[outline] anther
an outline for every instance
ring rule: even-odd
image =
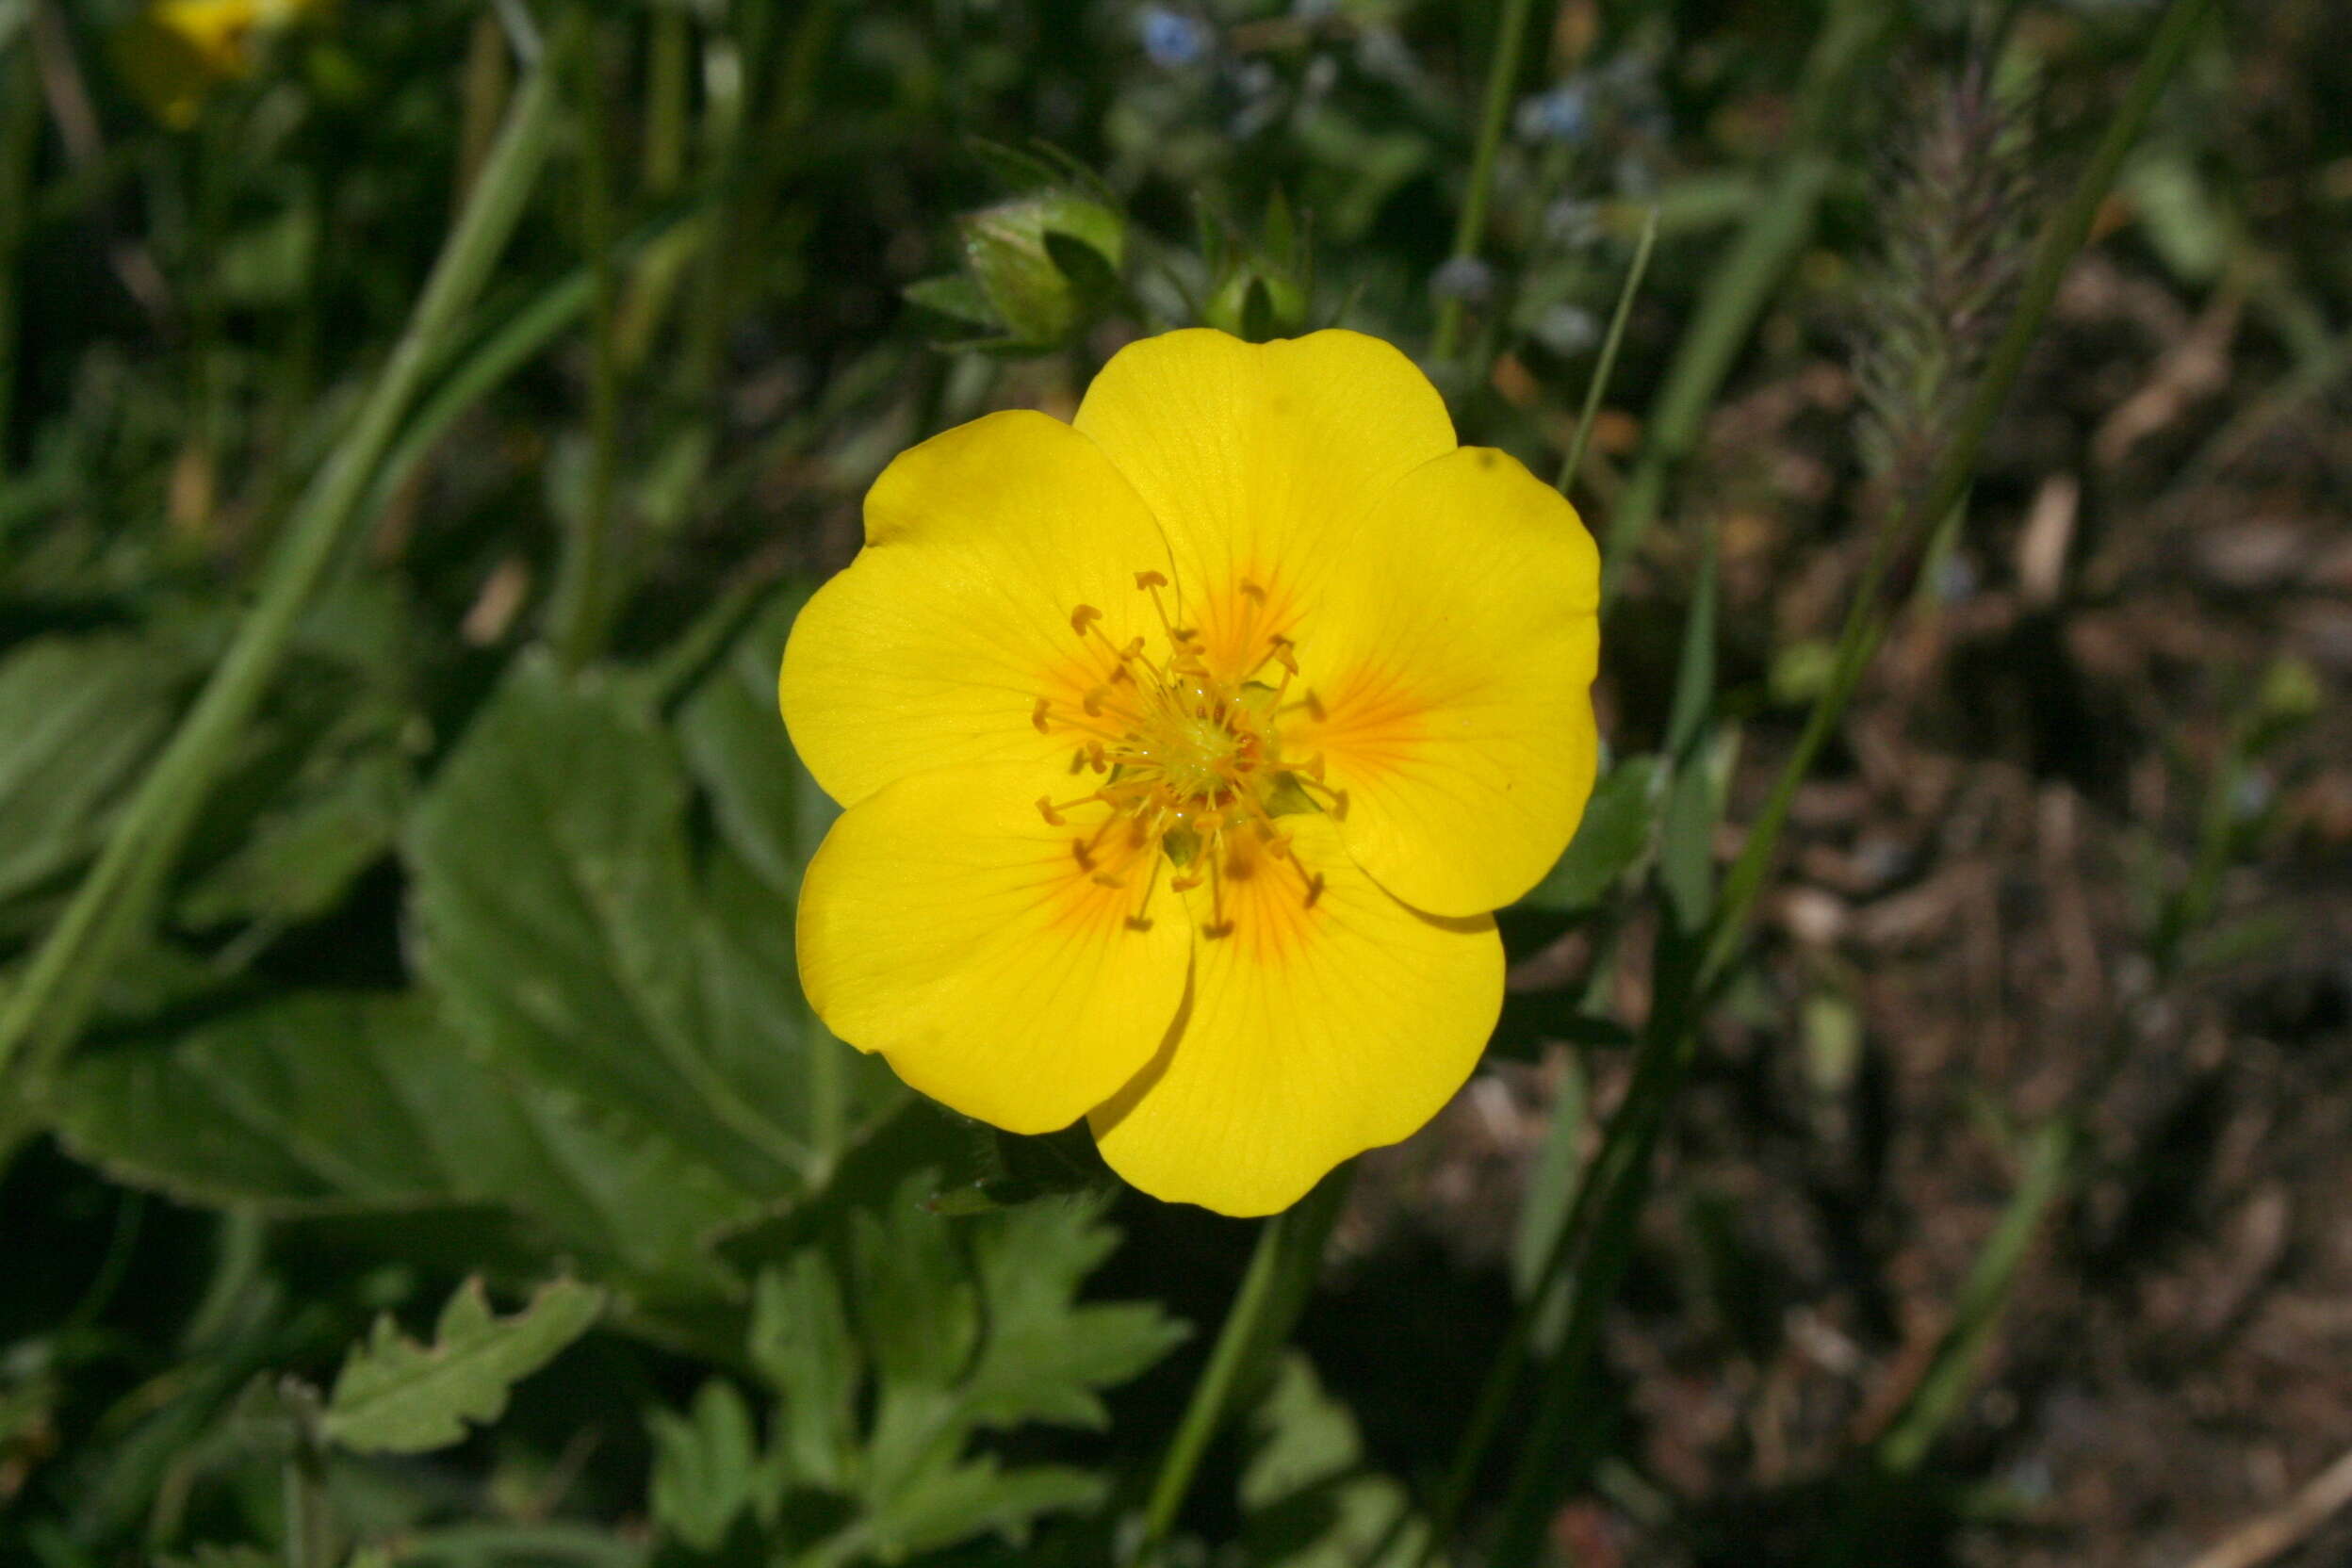
[[[1293,678],[1300,672],[1290,640],[1286,637],[1277,636],[1272,639],[1268,657],[1278,663]]]
[[[1056,827],[1067,825],[1067,819],[1055,808],[1049,796],[1039,796],[1037,802],[1037,808],[1048,825]]]
[[[1238,585],[1238,591],[1245,596],[1262,605],[1266,601],[1266,592],[1264,587],[1250,580],[1242,579]]]
[[[1107,872],[1097,871],[1091,874],[1090,880],[1102,887],[1113,889],[1121,889],[1127,885],[1124,878]]]
[[[1103,706],[1111,694],[1109,687],[1103,684],[1091,690],[1082,698],[1082,708],[1090,716],[1100,716],[1103,710]]]
[[[1325,879],[1320,874],[1310,875],[1307,881],[1306,894],[1303,906],[1311,909],[1319,899],[1325,888]]]
[[[1085,636],[1092,624],[1102,618],[1102,612],[1091,605],[1081,603],[1074,608],[1070,619],[1073,629],[1080,636]]]
[[[1311,718],[1317,723],[1325,722],[1327,718],[1326,710],[1315,692],[1310,689],[1304,694],[1303,700]]]
[[[1155,570],[1148,570],[1135,573],[1135,581],[1139,591],[1167,586],[1169,580],[1165,575]]]
[[[1031,719],[1034,727],[1041,733],[1047,733],[1050,728],[1049,719],[1050,700],[1039,696],[1033,710]]]

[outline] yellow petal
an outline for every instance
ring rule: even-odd
[[[1144,339],[1119,351],[1093,381],[1074,420],[1129,478],[1168,537],[1182,596],[1181,615],[1200,632],[1209,665],[1223,679],[1240,678],[1256,665],[1266,634],[1286,634],[1328,571],[1344,564],[1348,539],[1384,492],[1410,470],[1455,448],[1456,437],[1441,397],[1409,358],[1381,340],[1341,330],[1254,346],[1217,331],[1195,328]]]
[[[1090,787],[1027,766],[936,769],[900,780],[851,808],[836,822],[807,871],[798,915],[797,945],[802,982],[812,1006],[836,1035],[860,1049],[881,1053],[906,1084],[959,1112],[1019,1134],[1064,1128],[1117,1089],[1151,1059],[1181,1005],[1191,939],[1182,907],[1160,887],[1141,920],[1135,918],[1160,857],[1112,829],[1083,862],[1074,846],[1093,825],[1051,827],[1034,802],[1049,787],[1074,795]]]
[[[1031,721],[1041,696],[1070,711],[1102,682],[1116,662],[1107,648],[1159,626],[1134,574],[1168,570],[1167,545],[1134,491],[1088,439],[1041,413],[1016,411],[987,416],[902,452],[874,482],[865,501],[866,546],[855,562],[820,590],[799,614],[783,660],[778,695],[793,743],[822,788],[847,806],[914,772],[945,766],[1068,760],[1069,738],[1048,739]],[[1072,613],[1083,604],[1102,612],[1086,634],[1073,629]]]
[[[1598,741],[1589,694],[1597,659],[1597,551],[1571,505],[1506,453],[1466,447],[1422,466],[1390,488],[1353,537],[1347,571],[1331,573],[1298,633],[1298,685],[1314,701],[1292,710],[1283,750],[1302,760],[1320,753],[1329,784],[1345,801],[1334,808],[1348,853],[1391,893],[1423,910],[1459,916],[1503,906],[1535,885],[1564,849],[1582,813],[1593,776]]]
[[[1207,927],[1221,914],[1228,934],[1196,940],[1191,996],[1176,1030],[1147,1069],[1089,1118],[1102,1155],[1124,1179],[1147,1193],[1234,1215],[1264,1215],[1287,1206],[1345,1158],[1409,1136],[1439,1110],[1469,1076],[1499,1013],[1505,959],[1491,917],[1442,921],[1407,908],[1351,864],[1327,817],[1284,818],[1298,865],[1322,876],[1321,891],[1309,904],[1296,867],[1261,855],[1244,874],[1197,888],[1185,895],[1197,923]]]

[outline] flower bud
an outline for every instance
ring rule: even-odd
[[[1306,292],[1296,280],[1254,258],[1245,258],[1233,268],[1213,291],[1203,309],[1203,323],[1252,342],[1298,335],[1305,327],[1308,304]]]
[[[965,268],[1014,342],[1042,348],[1063,342],[1108,306],[1117,294],[1126,238],[1119,214],[1087,196],[1048,189],[1001,204],[961,219]]]

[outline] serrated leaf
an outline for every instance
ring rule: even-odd
[[[368,1343],[352,1348],[336,1380],[322,1422],[327,1439],[355,1451],[416,1453],[463,1441],[468,1423],[492,1423],[503,1413],[513,1385],[542,1367],[591,1328],[606,1305],[604,1292],[574,1281],[559,1279],[541,1287],[522,1311],[503,1320],[493,1315],[478,1276],[462,1285],[444,1307],[430,1346],[407,1339],[388,1313],[380,1318]]]
[[[700,1388],[688,1415],[655,1410],[647,1419],[656,1452],[648,1497],[654,1522],[665,1531],[700,1551],[713,1552],[726,1541],[737,1520],[749,1511],[763,1524],[772,1524],[785,1484],[779,1466],[762,1452],[752,1410],[740,1390],[723,1380],[712,1379]]]
[[[1042,1514],[1094,1510],[1107,1494],[1107,1479],[1086,1472],[1057,1466],[1028,1466],[1004,1470],[992,1455],[926,1472],[870,1515],[865,1530],[885,1560],[897,1560],[993,1532],[1021,1544]]]
[[[331,910],[360,875],[392,849],[411,790],[409,767],[389,746],[364,753],[336,767],[314,789],[302,792],[258,817],[248,839],[189,889],[177,906],[177,917],[190,926],[203,927],[253,919],[307,920]]]
[[[902,287],[901,295],[911,303],[946,318],[990,330],[1001,325],[1000,318],[984,291],[968,276],[958,273],[924,279]]]
[[[1544,879],[1520,900],[1524,906],[1561,913],[1576,913],[1594,906],[1645,852],[1660,815],[1658,763],[1655,758],[1638,757],[1622,760],[1597,781],[1575,837]]]
[[[1245,1560],[1254,1568],[1393,1568],[1421,1562],[1426,1527],[1418,1519],[1397,1524],[1410,1506],[1405,1488],[1392,1478],[1364,1471],[1361,1433],[1346,1407],[1324,1392],[1302,1353],[1286,1352],[1250,1422],[1255,1446],[1241,1479]]]
[[[680,708],[676,727],[687,769],[709,801],[725,850],[709,858],[702,895],[708,914],[704,978],[710,1050],[728,1077],[792,1131],[806,1149],[812,1181],[829,1173],[844,1152],[906,1099],[906,1092],[879,1057],[854,1051],[835,1038],[807,1006],[797,988],[790,901],[797,896],[802,871],[839,810],[802,766],[777,712],[775,691],[784,641],[805,593],[783,593],[748,627]]]
[[[836,1278],[816,1249],[802,1249],[788,1264],[769,1267],[757,1282],[747,1351],[754,1365],[783,1400],[778,1440],[790,1473],[807,1482],[838,1490],[845,1489],[858,1442],[857,1397],[864,1374],[863,1356],[851,1331]]]
[[[95,849],[118,797],[165,734],[177,710],[185,672],[154,642],[122,636],[45,638],[24,644],[0,661],[0,902],[19,897],[68,874]]]
[[[1108,1200],[1098,1197],[1037,1201],[973,1223],[975,1266],[988,1325],[987,1339],[965,1381],[964,1403],[968,1417],[977,1425],[1004,1429],[1032,1421],[1099,1429],[1108,1422],[1097,1390],[1125,1382],[1147,1369],[1184,1338],[1189,1331],[1151,1303],[1078,1303],[1083,1282],[1118,1245],[1118,1233],[1101,1220]]]
[[[250,1205],[270,1215],[289,1216],[460,1203],[497,1203],[547,1229],[550,1239],[645,1294],[690,1295],[727,1290],[730,1279],[704,1250],[705,1239],[747,1212],[743,1201],[694,1163],[654,1140],[629,1141],[583,1118],[547,1092],[514,1083],[468,1056],[423,998],[397,995],[324,993],[293,996],[218,1019],[176,1039],[87,1051],[71,1063],[57,1091],[57,1131],[70,1150],[121,1180],[198,1203]]]
[[[771,1443],[792,1487],[821,1488],[853,1510],[790,1560],[828,1563],[897,1559],[991,1532],[1019,1540],[1040,1514],[1096,1506],[1104,1493],[1101,1478],[1050,1467],[1004,1469],[975,1443],[986,1432],[1037,1423],[1100,1428],[1105,1420],[1099,1391],[1138,1374],[1186,1332],[1151,1303],[1080,1303],[1084,1280],[1117,1243],[1099,1200],[1055,1200],[968,1219],[947,1220],[922,1204],[938,1181],[928,1168],[913,1170],[866,1205],[830,1216],[823,1233],[762,1274],[756,1295],[749,1357],[778,1396]]]
[[[771,1200],[797,1193],[813,1156],[791,1119],[807,1107],[777,1099],[772,1059],[802,1048],[792,1014],[770,1014],[760,1022],[753,1051],[711,1011],[711,988],[740,984],[742,974],[713,980],[711,952],[734,963],[746,944],[715,940],[688,855],[686,776],[654,719],[606,682],[568,683],[547,659],[527,655],[512,673],[430,788],[407,836],[420,969],[447,1000],[451,1018],[483,1053],[537,1081],[563,1086],[599,1112],[695,1153],[746,1194]],[[790,909],[778,902],[762,923],[789,930]]]

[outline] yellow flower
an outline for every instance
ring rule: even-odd
[[[322,0],[153,0],[145,11],[118,33],[113,41],[118,66],[135,92],[159,119],[179,129],[192,124],[204,96],[216,86],[251,75],[258,60],[257,38],[290,24],[304,13],[320,8]]]
[[[1595,764],[1596,551],[1569,504],[1503,452],[1458,446],[1440,396],[1405,356],[1376,339],[1337,330],[1264,345],[1192,329],[1127,347],[1096,378],[1071,425],[1031,411],[983,416],[899,455],[866,497],[866,547],[800,614],[782,662],[780,704],[816,781],[846,808],[808,867],[797,923],[807,994],[831,1029],[953,1109],[1016,1133],[1046,1133],[1086,1116],[1107,1163],[1144,1192],[1242,1216],[1285,1208],[1341,1160],[1419,1129],[1468,1078],[1499,1011],[1505,960],[1490,912],[1532,887],[1561,852],[1582,811]]]

